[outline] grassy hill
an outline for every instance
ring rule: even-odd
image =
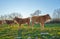
[[[25,24],[21,26],[23,27],[19,30],[18,29],[18,25],[8,26],[10,25],[4,24],[2,25],[0,25],[0,39],[30,39],[28,38],[35,39],[60,39],[60,24],[45,24],[45,29],[43,30],[41,30],[39,24],[35,24],[32,31],[32,27],[28,28],[29,27]]]

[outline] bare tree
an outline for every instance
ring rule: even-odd
[[[60,23],[60,7],[59,9],[55,9],[53,13],[53,18],[52,22],[55,23]]]
[[[18,13],[11,13],[13,14],[5,15],[4,16],[2,15],[0,16],[0,20],[9,20],[14,18],[15,17],[20,17],[21,19],[22,15]]]
[[[0,17],[0,20],[3,20],[4,18],[4,16],[2,14]]]
[[[59,9],[55,9],[53,13],[53,18],[57,18],[60,19],[60,7]]]
[[[20,17],[21,19],[22,15],[18,13],[13,13],[9,15],[9,18],[13,19],[15,17]]]
[[[6,15],[4,15],[4,20],[6,20],[8,16]]]
[[[35,12],[30,15],[33,16],[39,16],[40,13],[41,15],[41,11],[40,10],[36,10]]]

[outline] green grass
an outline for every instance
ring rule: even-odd
[[[4,25],[0,25],[0,39],[16,39],[20,37],[22,38],[20,39],[29,39],[27,38],[36,39],[34,38],[41,39],[60,39],[60,24],[45,24],[45,29],[43,30],[41,30],[39,24],[35,24],[32,31],[32,27],[31,26],[28,30],[28,27],[25,23],[23,27],[23,24],[22,27],[19,31],[18,29],[18,25],[13,25],[12,27],[6,24],[2,24]]]

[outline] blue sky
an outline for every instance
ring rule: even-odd
[[[0,15],[10,14],[16,12],[20,13],[24,16],[22,17],[26,17],[31,16],[29,15],[37,10],[41,10],[41,13],[44,14],[50,14],[51,18],[54,10],[55,9],[60,8],[60,0],[0,0]]]

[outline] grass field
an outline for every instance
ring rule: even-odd
[[[12,27],[7,25],[7,24],[0,25],[0,39],[60,39],[60,24],[55,24],[57,23],[53,24],[45,24],[45,29],[43,30],[41,30],[39,24],[35,24],[33,28],[33,31],[31,27],[30,26],[29,30],[26,24],[23,26],[22,24],[22,27],[19,31],[18,29],[18,25],[13,25]]]

